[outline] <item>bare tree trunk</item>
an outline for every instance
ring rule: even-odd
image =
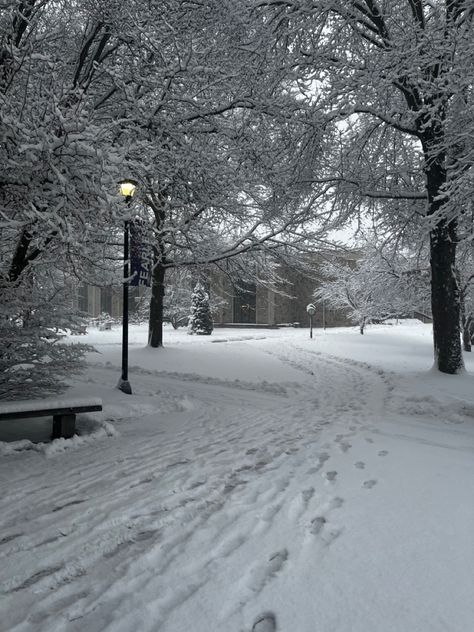
[[[365,326],[366,322],[365,319],[362,319],[359,324],[359,330],[361,335],[364,335]]]
[[[441,217],[430,231],[431,298],[435,365],[440,372],[456,375],[464,369],[461,345],[460,326],[460,303],[459,290],[456,274],[456,254],[457,224],[455,219],[449,221]],[[436,216],[443,204],[441,193],[447,177],[445,165],[446,157],[445,152],[438,150],[444,133],[441,129],[432,127],[425,134],[422,140],[425,157],[426,184],[428,197],[428,216]]]
[[[467,323],[463,323],[462,335],[463,343],[463,347],[464,351],[469,352],[471,352],[471,334],[468,326]]]
[[[467,317],[466,321],[467,325],[466,328],[469,336],[470,344],[473,345],[474,343],[474,316],[470,313]]]
[[[453,374],[459,373],[463,368],[463,362],[460,338],[460,321],[459,292],[454,272],[456,247],[455,240],[456,231],[452,221],[447,227],[443,220],[430,232],[431,293],[435,361],[439,370],[444,373]]]
[[[163,323],[165,280],[165,262],[166,258],[164,244],[162,238],[162,229],[165,221],[164,200],[163,194],[159,194],[155,195],[151,186],[148,194],[145,199],[147,204],[153,212],[155,217],[155,241],[153,247],[152,293],[150,302],[149,323],[148,344],[153,348],[163,347]]]
[[[474,334],[473,330],[474,326],[473,318],[471,314],[467,315],[469,316],[464,316],[464,321],[463,319],[462,327],[463,347],[465,351],[470,352],[472,347]]]
[[[460,318],[462,332],[463,350],[471,353],[471,342],[470,321],[470,317],[466,317],[465,304],[465,295],[464,288],[461,288],[459,292]],[[459,274],[457,274],[458,284],[459,282]]]
[[[149,324],[149,332],[148,343],[151,347],[156,348],[163,346],[163,307],[165,272],[165,268],[158,262],[154,267],[152,275],[152,292],[150,305]]]
[[[430,235],[431,293],[435,361],[439,370],[444,373],[453,374],[459,373],[463,368],[463,362],[460,338],[460,322],[459,293],[454,272],[456,247],[455,240],[455,228],[452,223],[448,226],[443,222],[432,230]]]

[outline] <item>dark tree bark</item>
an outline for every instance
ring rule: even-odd
[[[460,301],[459,288],[456,276],[456,258],[457,224],[456,219],[448,220],[441,216],[430,232],[431,299],[433,322],[433,333],[435,362],[439,371],[450,374],[458,373],[464,369],[461,345],[460,328]],[[446,182],[445,153],[436,149],[442,137],[442,131],[431,128],[421,137],[425,158],[426,185],[428,198],[428,216],[436,216],[443,204],[441,195],[443,186]]]
[[[22,38],[28,27],[30,18],[31,18],[35,8],[35,4],[42,4],[37,2],[37,0],[25,0],[19,4],[17,13],[13,21],[13,33],[12,40],[17,47],[20,45]]]
[[[433,332],[435,359],[439,370],[444,373],[453,374],[459,373],[463,368],[463,362],[460,338],[460,325],[459,292],[454,273],[456,246],[454,241],[456,232],[454,221],[448,224],[441,222],[430,233],[431,292],[431,299],[433,319]]]
[[[457,270],[456,274],[456,278],[458,283],[459,289],[459,298],[460,314],[461,332],[462,338],[463,350],[467,352],[471,352],[471,333],[470,331],[471,315],[467,316],[466,312],[465,301],[465,297],[466,287],[462,285],[460,277],[459,270]]]
[[[469,325],[467,321],[465,321],[461,324],[463,324],[462,335],[463,343],[463,347],[464,351],[469,352],[471,352],[472,348],[471,333]]]
[[[471,347],[474,343],[474,318],[472,314],[469,314],[466,319],[466,330],[469,341],[469,352],[471,349]]]
[[[150,302],[149,325],[148,344],[153,348],[158,348],[163,346],[163,322],[166,262],[165,246],[162,239],[162,230],[165,219],[164,203],[165,197],[164,191],[155,195],[151,186],[145,198],[145,202],[153,212],[155,219],[155,242],[153,247],[152,293]]]
[[[150,347],[157,348],[163,346],[163,304],[165,285],[165,268],[159,262],[155,264],[152,275],[152,292],[150,305],[149,326],[149,334],[148,343]]]
[[[29,265],[29,260],[28,253],[32,238],[31,234],[25,229],[21,234],[15,249],[10,266],[8,278],[11,283],[15,283],[19,278],[24,270]]]
[[[471,314],[467,315],[465,311],[464,302],[465,301],[461,300],[461,320],[462,336],[463,350],[467,352],[471,352],[472,348],[473,340],[473,331],[474,325],[473,318]]]

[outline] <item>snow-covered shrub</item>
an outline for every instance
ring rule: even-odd
[[[67,386],[66,378],[81,371],[84,366],[84,354],[92,348],[83,344],[65,344],[62,340],[68,328],[79,327],[81,321],[72,308],[67,288],[53,288],[44,277],[40,280],[30,275],[28,279],[23,278],[13,283],[9,283],[3,279],[0,284],[0,399],[18,399],[42,397],[62,391]]]
[[[321,268],[322,281],[313,294],[314,298],[320,301],[324,300],[327,306],[337,309],[345,309],[349,318],[359,326],[360,334],[364,333],[365,325],[371,322],[383,321],[389,318],[411,316],[416,310],[426,314],[426,306],[429,294],[429,275],[425,265],[421,265],[417,258],[407,253],[385,251],[375,246],[368,244],[359,252],[359,256],[353,260],[335,259],[324,263]]]
[[[165,288],[164,303],[164,318],[170,322],[175,330],[176,329],[181,326],[185,326],[188,322],[189,312],[189,306],[193,299],[193,293],[191,289],[185,285],[183,287],[176,284],[170,284]]]
[[[191,311],[188,326],[188,333],[192,335],[208,335],[212,333],[213,329],[213,323],[209,301],[209,296],[202,284],[198,282],[194,289],[191,300]]]
[[[110,329],[111,325],[120,325],[122,320],[114,318],[107,312],[102,312],[96,317],[88,319],[89,325],[96,327],[100,330]]]

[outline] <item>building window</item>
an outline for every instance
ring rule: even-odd
[[[234,287],[233,310],[233,323],[247,323],[249,324],[256,323],[256,284],[241,282],[238,287]]]
[[[78,310],[81,312],[88,313],[88,287],[85,285],[80,285],[78,288],[78,295],[77,293],[78,301]]]
[[[101,288],[100,293],[100,313],[104,313],[112,315],[112,288],[106,287],[108,288]]]

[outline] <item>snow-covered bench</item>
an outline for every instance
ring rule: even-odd
[[[38,417],[43,416],[53,416],[53,428],[52,437],[55,439],[60,437],[69,438],[73,436],[75,429],[76,414],[102,410],[102,400],[98,398],[72,398],[70,399],[32,400],[20,400],[12,402],[0,404],[0,421],[4,419],[21,419]]]

